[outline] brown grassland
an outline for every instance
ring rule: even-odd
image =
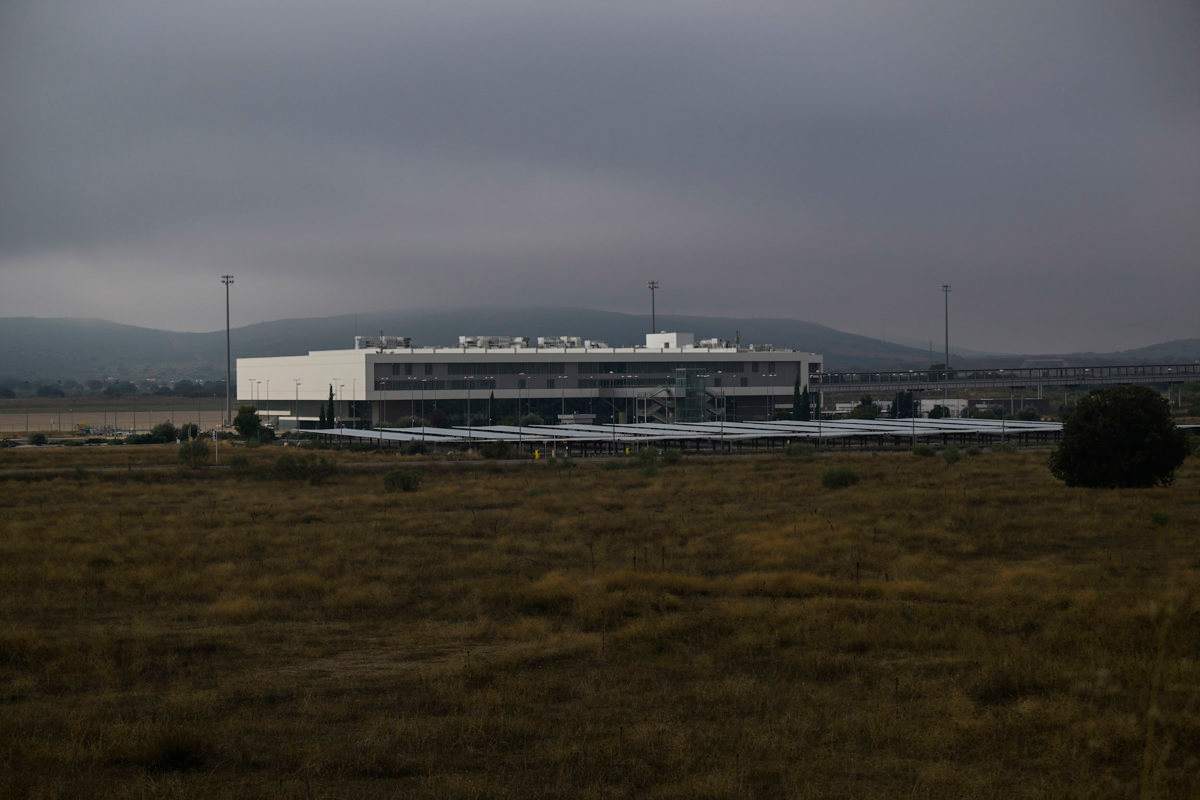
[[[6,797],[373,798],[893,798],[1194,797],[1200,790],[1200,466],[1190,459],[1173,488],[1119,491],[1068,490],[1049,477],[1043,452],[981,454],[954,464],[904,453],[685,459],[655,472],[593,464],[430,470],[416,493],[384,493],[380,474],[347,473],[319,486],[232,473],[111,473],[0,482],[0,790]],[[823,489],[820,475],[833,464],[857,469],[863,481],[845,489]],[[112,456],[73,449],[80,462]]]

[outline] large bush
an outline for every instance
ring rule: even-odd
[[[493,459],[506,459],[511,457],[512,453],[512,449],[507,441],[489,441],[481,444],[479,451],[484,458]]]
[[[1147,387],[1121,386],[1093,392],[1078,403],[1065,418],[1063,440],[1050,459],[1050,472],[1070,486],[1107,487],[1144,487],[1172,484],[1175,471],[1187,455],[1189,447],[1185,434],[1174,425],[1166,399]]]
[[[258,435],[261,425],[261,421],[257,414],[255,406],[243,405],[239,408],[233,421],[233,425],[240,435],[248,439]]]
[[[163,421],[152,428],[150,435],[157,443],[170,443],[176,441],[178,437],[178,429],[169,421]]]

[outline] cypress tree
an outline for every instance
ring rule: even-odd
[[[800,403],[799,414],[796,418],[802,421],[807,421],[811,420],[811,408],[810,395],[806,386],[800,396]]]
[[[332,385],[330,385],[329,390],[328,409],[326,415],[327,424],[331,426],[336,422],[336,412],[334,392]]]
[[[793,396],[792,419],[799,421],[807,421],[811,419],[810,404],[810,399],[807,387],[801,390],[801,383],[799,374],[798,373],[794,383]]]

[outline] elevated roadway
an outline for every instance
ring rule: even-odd
[[[973,369],[822,372],[811,376],[812,389],[830,393],[876,390],[898,391],[985,388],[1030,388],[1050,386],[1098,386],[1122,384],[1151,384],[1164,385],[1200,381],[1200,363],[1187,364],[1068,367],[1039,367],[1004,369]]]

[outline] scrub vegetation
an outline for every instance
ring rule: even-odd
[[[370,798],[894,798],[1191,797],[1200,791],[1200,559],[1200,468],[1187,460],[1173,486],[1115,491],[1065,487],[1046,470],[1047,452],[986,453],[952,464],[907,453],[694,458],[648,470],[634,460],[607,463],[448,466],[425,472],[418,491],[386,491],[383,473],[336,469],[316,484],[275,474],[279,448],[247,448],[239,470],[171,469],[0,480],[0,795],[7,797]],[[862,481],[832,489],[821,485],[827,469],[850,469]],[[164,463],[177,462],[177,449],[164,445]]]

